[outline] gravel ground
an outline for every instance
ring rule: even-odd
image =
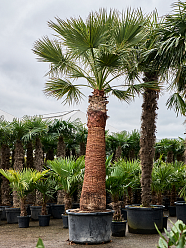
[[[45,246],[45,248],[66,248],[72,245],[75,247],[86,247],[90,248],[94,247],[95,248],[99,247],[102,248],[153,248],[157,247],[159,238],[159,234],[147,235],[133,234],[129,233],[127,228],[125,237],[112,237],[112,241],[106,244],[96,245],[87,245],[69,244],[68,239],[69,235],[68,234],[68,229],[63,229],[62,219],[51,219],[50,226],[46,227],[39,227],[38,221],[30,221],[30,228],[19,228],[17,224],[9,224],[5,221],[1,221],[0,228],[0,248],[35,248],[39,237],[42,239]],[[176,222],[176,217],[170,217],[169,219],[174,222]],[[168,220],[168,230],[170,230],[171,225]]]

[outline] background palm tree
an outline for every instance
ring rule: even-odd
[[[49,120],[43,120],[41,116],[36,116],[30,117],[26,116],[24,117],[25,123],[26,133],[24,134],[23,139],[26,142],[33,141],[34,143],[35,152],[34,153],[34,165],[33,163],[34,169],[36,169],[38,171],[42,171],[44,164],[44,157],[43,146],[41,142],[41,138],[43,135],[47,135],[48,130],[50,122]],[[36,205],[42,205],[41,198],[42,197],[40,192],[36,191],[35,204]]]
[[[57,34],[59,39],[51,40],[47,37],[35,42],[33,51],[38,57],[39,61],[50,63],[50,70],[48,73],[50,80],[46,84],[45,93],[59,99],[65,96],[65,102],[72,103],[73,100],[77,104],[83,96],[78,87],[85,86],[93,90],[92,95],[89,96],[89,104],[87,113],[88,117],[88,132],[85,162],[85,174],[82,192],[80,202],[80,210],[106,210],[105,170],[105,128],[107,116],[107,111],[106,106],[108,102],[105,94],[110,93],[116,96],[121,100],[128,100],[129,96],[128,91],[120,90],[116,90],[112,85],[113,80],[120,77],[125,74],[125,69],[132,66],[133,53],[131,53],[132,47],[140,41],[144,35],[143,31],[144,19],[140,10],[134,11],[128,10],[120,17],[117,11],[112,11],[108,14],[103,9],[98,12],[90,13],[88,17],[85,21],[80,17],[78,19],[72,18],[66,20],[66,21],[56,18],[56,23],[51,21],[47,23]],[[88,84],[75,84],[74,81],[78,79],[85,79]]]
[[[11,164],[10,163],[10,143],[12,143],[12,136],[11,132],[10,123],[6,121],[1,117],[0,120],[0,148],[1,146],[0,155],[0,159],[1,157],[0,164],[0,168],[5,170],[10,168]],[[1,205],[5,206],[9,206],[11,205],[11,201],[10,188],[8,179],[3,176],[1,176]]]

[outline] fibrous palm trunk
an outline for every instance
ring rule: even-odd
[[[41,142],[39,138],[39,137],[36,138],[35,151],[34,164],[34,168],[39,171],[42,171],[44,163],[43,158],[43,151]],[[35,205],[37,205],[41,206],[42,204],[42,194],[38,191],[36,189],[36,194]]]
[[[80,145],[80,151],[79,156],[81,156],[85,155],[86,151],[86,146],[84,142],[81,142]]]
[[[14,169],[17,170],[22,170],[24,166],[24,151],[22,143],[20,140],[17,140],[15,146],[14,163]],[[15,208],[19,208],[20,206],[20,201],[16,191],[13,191],[13,205]]]
[[[119,146],[116,148],[115,155],[115,161],[119,161],[121,159],[122,155],[122,150],[121,146]]]
[[[142,120],[141,126],[140,147],[140,156],[142,171],[141,179],[142,195],[142,204],[145,208],[150,206],[151,192],[151,176],[153,165],[153,161],[155,153],[155,147],[154,149],[156,138],[155,134],[156,128],[156,112],[157,106],[158,92],[154,90],[149,89],[145,89],[145,91],[143,95],[142,114],[141,120]],[[147,78],[143,80],[147,82],[157,81],[157,77],[154,78],[150,77],[152,78],[147,77]]]
[[[83,186],[80,201],[80,208],[83,212],[87,210],[89,211],[106,210],[106,199],[105,178],[106,174],[105,165],[105,128],[107,116],[106,104],[108,103],[104,95],[104,91],[94,90],[93,95],[89,97],[89,105],[87,113],[88,115],[88,133],[86,150],[85,163],[85,172]]]
[[[65,145],[62,134],[61,136],[59,136],[57,147],[57,157],[65,158],[66,153],[65,152]],[[64,204],[64,191],[62,190],[58,190],[57,193],[57,204]]]
[[[169,163],[173,163],[174,161],[174,155],[173,151],[168,151],[167,156],[167,161],[165,162]]]
[[[1,178],[1,203],[3,206],[7,206],[11,205],[11,199],[10,192],[10,188],[8,179],[6,179],[3,175]],[[5,170],[10,168],[10,149],[8,145],[4,144],[2,144],[1,149],[1,168]]]
[[[32,141],[29,141],[27,144],[26,148],[27,150],[27,160],[26,167],[29,168],[33,168],[33,148]]]
[[[60,157],[65,158],[65,145],[62,134],[61,136],[59,136],[57,147],[57,157]]]
[[[26,146],[27,152],[27,160],[26,167],[29,168],[33,169],[34,167],[33,152],[33,146],[32,141],[29,141]],[[32,192],[28,194],[26,200],[25,198],[25,203],[28,204],[34,204],[35,200],[35,192]]]

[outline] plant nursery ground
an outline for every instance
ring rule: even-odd
[[[46,227],[39,227],[38,221],[30,221],[30,228],[19,228],[17,224],[9,224],[5,221],[1,221],[0,228],[0,248],[35,248],[39,237],[42,239],[45,246],[45,248],[70,248],[70,247],[95,248],[156,248],[158,243],[159,238],[159,234],[147,235],[133,234],[129,233],[127,228],[125,237],[112,237],[112,241],[106,244],[94,245],[85,245],[71,244],[67,241],[68,239],[68,229],[64,229],[63,226],[62,219],[51,219],[50,226]],[[174,217],[169,217],[169,219],[175,223],[177,219]],[[168,229],[169,231],[172,225],[169,220],[168,223]]]

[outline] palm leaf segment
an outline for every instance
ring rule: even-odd
[[[47,23],[57,34],[57,39],[51,41],[47,36],[35,42],[33,51],[38,57],[39,61],[50,63],[50,69],[48,73],[50,79],[46,84],[45,93],[53,96],[59,99],[65,97],[64,103],[72,103],[73,99],[76,104],[82,99],[83,95],[80,90],[80,86],[87,86],[93,89],[103,90],[107,93],[111,92],[122,100],[128,99],[130,95],[126,90],[113,90],[111,83],[115,79],[121,77],[125,73],[128,68],[133,66],[133,46],[142,40],[145,35],[143,31],[145,21],[140,10],[136,11],[127,10],[127,13],[120,18],[118,12],[112,11],[108,15],[104,9],[97,12],[91,13],[85,21],[79,17],[78,19],[72,18],[65,21],[56,17],[56,23],[51,21]],[[85,79],[88,84],[75,84],[76,79]]]
[[[62,189],[67,193],[71,195],[72,195],[75,189],[75,187],[74,187],[81,177],[81,172],[83,172],[84,164],[84,157],[81,157],[76,160],[75,160],[72,158],[64,158],[66,159],[61,158],[55,159],[52,161],[47,161],[47,164],[48,166],[54,174],[61,188]]]
[[[18,171],[12,169],[6,170],[0,169],[0,173],[9,180],[11,188],[16,191],[21,199],[25,197],[27,194],[33,190],[37,181],[49,172],[47,170],[40,172],[29,168],[25,168],[24,170]]]
[[[173,108],[177,114],[180,113],[184,115],[186,111],[185,93],[186,57],[186,52],[185,54],[186,48],[186,6],[185,2],[179,1],[172,5],[174,12],[166,16],[165,21],[163,26],[162,24],[162,28],[160,31],[160,35],[164,38],[159,48],[159,53],[165,60],[168,66],[172,69],[171,74],[173,74],[174,79],[169,89],[173,89],[175,93],[173,93],[168,100],[167,103],[168,108]]]

